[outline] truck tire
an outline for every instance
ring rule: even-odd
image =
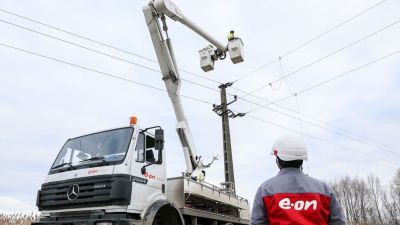
[[[183,225],[184,221],[182,216],[178,209],[174,206],[174,204],[169,202],[165,200],[159,200],[155,202],[149,207],[149,208],[144,217],[144,225]]]

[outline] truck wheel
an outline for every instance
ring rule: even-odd
[[[153,221],[152,225],[183,225],[182,222],[182,221],[178,213],[175,208],[174,208],[169,205],[164,205],[164,206],[160,208],[155,217]]]

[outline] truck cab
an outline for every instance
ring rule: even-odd
[[[163,150],[163,135],[160,128],[156,129],[157,139],[154,132],[139,128],[135,123],[130,126],[108,130],[68,139],[61,149],[52,166],[37,196],[37,205],[41,213],[41,224],[62,224],[63,217],[71,225],[71,217],[79,219],[80,218],[86,221],[92,217],[101,219],[102,215],[114,220],[129,219],[135,219],[140,220],[144,215],[145,208],[158,200],[166,200],[166,177],[165,154]]]

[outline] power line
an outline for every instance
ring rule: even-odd
[[[340,27],[346,24],[360,16],[375,8],[383,3],[387,1],[388,0],[383,0],[364,10],[356,15],[349,18],[335,26],[322,33],[311,39],[301,44],[293,49],[288,51],[280,56],[282,58],[287,56],[306,46],[320,38],[326,35]],[[279,57],[270,61],[258,68],[236,79],[234,82],[236,82],[252,75],[266,67],[278,61],[279,61]]]
[[[89,38],[81,35],[70,32],[60,28],[49,25],[27,17],[23,16],[4,10],[0,9],[0,11],[19,17],[32,22],[37,23],[46,27],[60,31],[64,33],[78,37],[83,39],[115,50],[135,56],[158,64],[157,61],[120,48]],[[15,24],[11,23],[12,22],[2,21],[4,22],[32,32],[42,35],[70,44],[83,48],[87,50],[95,52],[122,61],[135,65],[136,63],[105,53],[80,45],[46,34]],[[214,82],[220,84],[220,82],[194,73],[186,70],[180,69],[180,71]],[[219,90],[185,79],[182,80],[202,87],[208,89],[215,91]],[[317,121],[321,123],[324,123],[336,128],[337,129],[342,129],[338,127],[319,120],[317,120],[313,117],[302,114],[301,115]],[[248,94],[248,92],[239,89],[234,87],[231,88],[243,93]],[[252,95],[257,98],[269,103],[269,101],[258,96]],[[291,109],[277,104],[277,106],[283,108],[287,110],[292,111]],[[145,68],[157,72],[161,72],[155,69],[149,68],[145,67]],[[247,99],[242,98],[242,100],[247,101]],[[227,95],[234,96],[233,94],[229,94]],[[248,101],[249,102],[254,104],[254,102]],[[359,137],[362,136],[354,134]],[[143,65],[137,65],[141,67]],[[381,144],[379,144],[385,146],[387,145]],[[368,139],[363,137],[362,137],[364,139]]]
[[[0,11],[9,14],[41,25],[61,32],[80,38],[100,45],[119,51],[148,61],[158,64],[158,61],[138,54],[131,51],[128,51],[118,47],[99,41],[93,39],[85,36],[68,31],[64,29],[59,28],[34,19],[23,16],[16,13],[5,10],[0,8]],[[191,72],[184,69],[178,69],[181,71],[187,74],[194,76],[213,82],[217,84],[222,84],[222,82]],[[17,25],[18,26],[22,28],[24,27]],[[9,25],[13,25],[15,24],[11,24]]]
[[[313,116],[302,113],[299,113],[295,110],[285,106],[275,103],[272,102],[258,96],[252,95],[255,97],[267,103],[268,103],[268,105],[264,105],[245,99],[238,97],[238,99],[254,104],[259,106],[263,106],[268,109],[273,109],[267,106],[269,106],[269,105],[273,106],[277,106],[277,107],[288,111],[294,113],[301,115],[301,116],[309,119],[310,120],[315,121],[321,124],[328,125],[326,126],[330,127],[334,129],[329,129],[333,132],[338,133],[338,132],[333,130],[337,130],[344,136],[354,136],[351,138],[355,139],[356,138],[364,142],[370,143],[376,147],[380,148],[382,147],[396,150],[396,152],[400,151],[398,148],[395,148],[386,144],[381,143],[371,139],[355,133],[355,132],[344,129],[336,125],[318,119]],[[313,122],[303,121],[309,124]]]
[[[43,36],[57,40],[86,50],[99,54],[118,60],[127,63],[131,64],[135,66],[143,68],[154,72],[160,73],[162,72],[158,70],[150,67],[145,66],[141,64],[130,61],[101,51],[81,45],[67,40],[50,35],[39,31],[34,30],[30,28],[13,23],[8,21],[2,20],[0,18],[0,22],[6,23],[6,24],[20,28]],[[220,93],[219,92],[219,90],[210,87],[190,80],[183,78],[180,79],[184,81],[198,86]],[[188,71],[183,70],[183,73],[184,72],[195,75],[197,75],[193,73]],[[228,95],[235,96],[231,94],[230,94]]]
[[[380,61],[397,54],[400,53],[400,50],[398,50],[379,58],[369,62],[363,65],[346,72],[336,76],[324,81],[314,85],[306,88],[299,91],[293,95],[278,100],[273,102],[275,103],[279,102],[291,97],[292,96],[298,95],[311,90],[325,84],[344,76],[361,69],[375,63]]]
[[[400,151],[399,149],[366,137],[358,134],[353,131],[348,130],[328,122],[318,119],[314,116],[308,115],[303,113],[299,113],[299,112],[295,110],[280,104],[270,101],[265,98],[250,93],[234,87],[233,85],[231,88],[244,94],[249,95],[266,103],[265,107],[271,105],[273,105],[279,108],[298,114],[303,117],[308,118],[308,119],[328,126],[329,127],[334,128],[330,130],[332,130],[333,133],[333,129],[340,131],[338,132],[340,133],[344,133],[344,136],[353,136],[353,139],[357,139],[362,141],[360,142],[367,142],[375,146],[375,147],[382,148],[382,147],[392,149],[396,151],[396,152]],[[255,105],[262,106],[261,104],[257,103],[254,102],[245,98],[240,97],[236,97],[239,99],[244,101]],[[334,132],[337,133],[337,131]]]
[[[400,23],[400,19],[399,19],[394,22],[379,29],[353,42],[322,57],[297,69],[277,79],[267,83],[261,86],[250,92],[248,93],[252,94],[266,87],[271,85],[276,82],[286,78],[295,74],[319,62],[350,47],[365,40],[366,39],[375,35],[399,23]],[[243,96],[241,97],[246,97],[247,95]]]
[[[150,67],[121,58],[95,49],[91,48],[72,42],[41,32],[13,23],[8,21],[2,20],[0,18],[0,22],[2,22],[31,32],[50,38],[69,44],[89,51],[109,57],[129,64],[149,70],[154,72],[161,73],[161,71]],[[183,80],[183,81],[203,87],[214,91],[219,92],[219,90],[212,88],[196,82],[183,78],[180,79]],[[189,73],[191,72],[186,72]]]
[[[302,119],[298,117],[279,111],[267,106],[264,106],[255,102],[249,101],[248,102],[259,106],[269,110],[273,112],[277,113],[295,120],[300,120],[298,121],[303,122],[315,127],[331,132],[335,134],[343,136],[354,141],[358,141],[359,142],[375,148],[377,148],[384,151],[400,155],[400,152],[391,150],[386,147],[381,147],[370,143],[370,141],[366,141],[361,138],[355,138],[347,134],[342,132],[336,131],[333,129],[322,126],[310,121]],[[391,148],[394,149],[396,148]]]
[[[302,134],[313,139],[318,140],[322,142],[337,146],[341,148],[350,150],[358,153],[363,154],[372,158],[390,163],[391,164],[398,166],[400,165],[399,163],[394,161],[388,160],[379,156],[355,149],[341,144],[338,144],[334,142],[321,138],[311,135],[307,133],[302,133]],[[297,133],[301,134],[301,133],[301,132],[273,122],[269,121],[250,115],[246,116],[255,120],[281,128],[287,130]]]
[[[52,57],[44,55],[16,47],[2,43],[0,43],[1,46],[16,50],[43,58],[47,59],[61,63],[74,67],[78,68],[92,72],[99,74],[117,79],[131,83],[152,89],[163,92],[167,92],[166,90],[161,88],[146,84],[132,80],[125,78],[109,73],[104,72],[94,69],[76,64],[59,59]],[[207,101],[192,97],[184,95],[181,95],[182,97],[200,102],[205,103],[212,105],[212,103]]]
[[[68,41],[64,39],[60,38],[47,34],[31,29],[27,27],[22,26],[11,22],[0,19],[0,22],[6,23],[6,24],[14,26],[40,35],[57,40],[74,46],[90,51],[109,57],[137,66],[145,69],[160,73],[160,71],[153,68],[142,65],[128,60],[123,59],[107,53],[100,51],[72,42]]]
[[[128,79],[112,74],[104,72],[94,69],[65,61],[48,56],[33,52],[12,46],[6,44],[0,43],[0,46],[6,47],[12,49],[33,55],[50,60],[68,65],[74,67],[78,68],[103,75],[124,81],[152,89],[163,92],[166,92],[166,90],[150,85]],[[342,147],[360,153],[368,155],[377,159],[386,161],[398,165],[395,163],[378,157],[371,154],[367,153],[342,145],[337,144],[317,137],[303,133],[307,136],[324,142]],[[299,132],[297,131],[277,124],[249,115],[249,117],[280,127],[286,129],[290,130],[294,132]],[[212,105],[212,103],[204,100],[185,95],[181,95],[182,97],[200,102],[205,104]]]
[[[382,57],[378,58],[360,66],[343,73],[324,81],[306,88],[299,91],[293,94],[287,96],[278,100],[274,101],[267,105],[263,105],[255,109],[246,112],[246,114],[251,113],[252,113],[272,104],[275,104],[279,102],[283,101],[292,97],[303,93],[307,91],[309,91],[320,86],[330,82],[341,77],[349,74],[361,69],[370,65],[378,62],[397,54],[400,53],[400,50],[398,50],[393,52]]]
[[[6,21],[0,19],[0,23],[1,22],[23,29],[27,30],[31,32],[60,41],[78,47],[82,48],[86,50],[94,52],[111,58],[124,62],[153,71],[154,72],[161,73],[160,71],[131,61],[123,59],[119,57],[106,53],[97,50],[78,44],[50,35],[41,32],[13,23]],[[220,92],[219,91],[215,89],[187,79],[182,78],[183,81],[202,87],[216,92]],[[252,101],[246,100],[248,99],[241,98],[242,100],[256,105],[261,106],[261,105]],[[271,110],[277,113],[279,113],[283,115],[288,116],[289,115],[269,108]],[[317,125],[311,122],[306,122],[314,126],[315,126]],[[324,129],[324,128],[320,126],[316,126],[318,127],[322,129]],[[350,136],[344,135],[345,136],[349,137]],[[328,130],[331,131],[333,130]]]

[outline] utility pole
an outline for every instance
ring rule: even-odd
[[[213,105],[213,111],[219,115],[222,119],[223,144],[224,154],[224,168],[225,182],[221,183],[225,188],[228,192],[235,194],[236,191],[235,186],[234,172],[232,154],[231,139],[230,135],[229,118],[241,117],[245,115],[244,113],[235,113],[228,108],[229,105],[237,101],[237,96],[235,95],[233,100],[228,103],[226,93],[226,88],[230,87],[234,83],[228,82],[230,83],[222,84],[220,85],[221,103],[220,105]]]

